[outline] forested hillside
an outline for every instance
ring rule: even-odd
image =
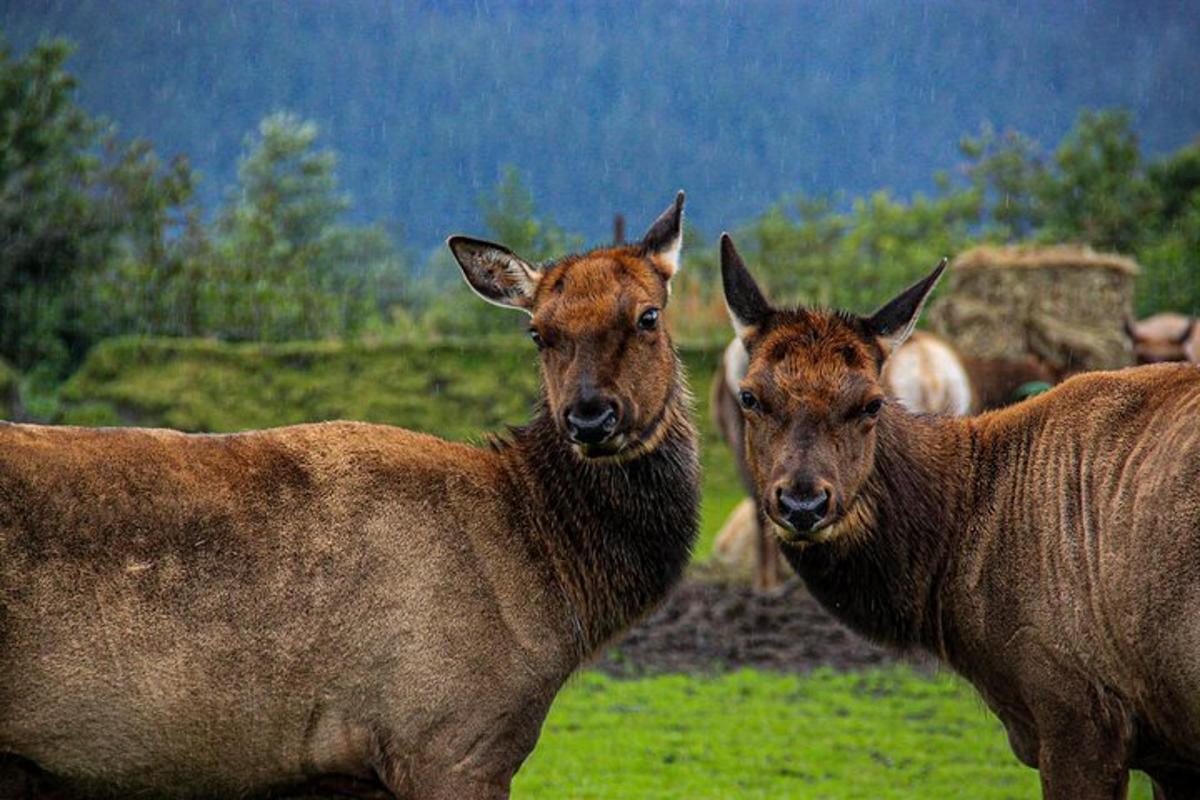
[[[708,234],[751,217],[786,192],[861,194],[886,186],[902,196],[932,187],[931,174],[959,162],[958,139],[985,123],[1018,129],[1047,145],[1059,141],[1083,107],[1128,107],[1145,152],[1156,155],[1182,146],[1200,130],[1200,3],[1063,1],[1004,5],[986,0],[842,3],[574,3],[264,2],[177,0],[8,0],[0,4],[0,29],[18,53],[45,35],[64,35],[79,45],[71,61],[85,109],[117,121],[123,135],[149,137],[163,156],[186,152],[202,176],[197,191],[206,208],[215,208],[233,182],[244,138],[272,110],[287,110],[319,123],[324,143],[340,156],[338,176],[353,198],[353,217],[398,226],[409,243],[428,248],[451,230],[481,228],[479,196],[498,182],[504,164],[517,166],[541,207],[566,228],[599,239],[615,209],[639,220],[655,212],[681,185],[690,191],[689,215]]]

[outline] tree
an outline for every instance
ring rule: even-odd
[[[1042,226],[1045,215],[1043,197],[1049,177],[1037,142],[1011,129],[999,136],[991,125],[985,125],[977,137],[964,137],[960,143],[960,151],[969,161],[964,170],[969,186],[979,194],[984,219],[989,227],[983,235],[1006,242],[1017,242],[1027,239]]]
[[[337,187],[335,154],[328,150],[316,150],[317,125],[287,113],[276,113],[261,121],[257,137],[249,137],[238,171],[239,183],[218,218],[206,328],[215,335],[235,339],[308,339],[353,332],[373,313],[366,278],[371,266],[396,258],[390,242],[379,228],[350,228],[338,222],[351,203]]]
[[[524,182],[518,169],[510,165],[505,167],[500,181],[494,189],[480,199],[480,205],[489,234],[497,240],[532,263],[545,262],[562,256],[582,246],[582,237],[566,233],[549,216],[538,216],[531,192]]]
[[[23,59],[13,59],[6,46],[0,48],[0,355],[52,381],[78,362],[96,337],[111,329],[112,309],[98,309],[94,296],[98,278],[120,260],[137,260],[155,274],[169,266],[168,229],[183,216],[182,208],[191,198],[195,179],[185,159],[165,167],[146,141],[120,142],[111,123],[88,115],[74,103],[76,81],[64,68],[72,49],[61,40],[39,43]]]
[[[1040,237],[1053,241],[1081,241],[1102,250],[1129,253],[1135,252],[1148,219],[1152,219],[1158,212],[1158,198],[1143,171],[1137,138],[1133,131],[1129,113],[1124,111],[1084,111],[1055,153],[1057,172],[1041,191],[1046,214]]]

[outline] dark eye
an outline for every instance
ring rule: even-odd
[[[659,317],[659,309],[655,308],[650,308],[643,312],[638,319],[637,325],[640,330],[647,331],[652,331],[657,328]]]
[[[883,398],[875,398],[864,405],[862,409],[863,416],[870,417],[876,416],[881,410],[883,403]]]
[[[538,330],[532,327],[528,329],[528,334],[539,350],[544,347],[544,342]]]
[[[753,393],[744,390],[739,393],[739,402],[742,408],[749,411],[755,410],[759,408],[759,401]]]

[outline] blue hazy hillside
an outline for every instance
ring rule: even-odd
[[[884,186],[902,194],[931,189],[933,171],[956,166],[958,138],[985,123],[1019,129],[1048,144],[1057,141],[1082,107],[1127,106],[1150,154],[1179,147],[1200,132],[1200,2],[1099,2],[1095,0],[817,3],[618,2],[565,4],[518,3],[248,2],[244,0],[68,0],[60,2],[0,1],[0,30],[19,52],[44,35],[64,35],[79,44],[70,66],[80,79],[83,105],[118,122],[124,135],[150,137],[162,154],[187,153],[204,175],[203,196],[211,205],[231,183],[244,137],[266,113],[283,108],[320,122],[324,144],[339,152],[341,181],[354,197],[356,217],[399,224],[410,243],[426,247],[453,230],[480,228],[477,200],[510,163],[521,169],[542,208],[568,228],[603,237],[613,211],[626,211],[635,228],[665,205],[677,187],[689,189],[691,219],[709,233],[755,214],[786,191],[859,193]]]

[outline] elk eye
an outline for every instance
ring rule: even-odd
[[[739,402],[742,408],[749,411],[755,410],[759,408],[759,401],[753,393],[744,390],[739,393]]]
[[[647,331],[652,331],[657,328],[659,317],[659,309],[655,308],[650,308],[643,312],[638,319],[637,325],[640,330]]]
[[[543,348],[545,343],[541,335],[537,329],[531,327],[528,331],[528,334],[539,350]]]
[[[883,402],[882,398],[875,398],[864,405],[862,409],[862,414],[867,417],[874,417],[880,412]]]

